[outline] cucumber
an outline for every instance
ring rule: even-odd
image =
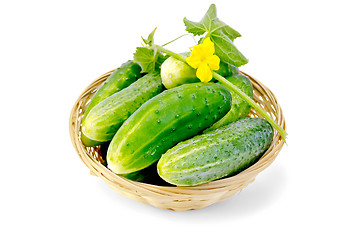
[[[200,82],[200,81],[196,76],[196,69],[194,69],[188,65],[188,64],[181,61],[172,57],[169,57],[161,66],[161,76],[163,84],[167,89],[170,89],[186,83],[193,83]]]
[[[165,181],[178,186],[191,186],[209,182],[218,179],[235,174],[247,168],[256,162],[269,147],[273,138],[273,129],[265,119],[259,118],[246,118],[209,132],[195,137],[180,143],[165,153],[158,162],[157,167],[158,173]]]
[[[223,61],[220,61],[219,68],[217,71],[214,71],[225,78],[235,74],[237,74],[239,73],[239,69],[233,65],[230,64]]]
[[[157,161],[150,166],[144,169],[134,172],[126,174],[118,174],[119,176],[124,177],[130,180],[140,182],[161,186],[170,186],[170,184],[166,182],[161,178],[160,177],[157,172]],[[107,158],[107,152],[109,145],[110,141],[101,145],[100,150],[102,157],[102,159],[105,161],[101,163],[105,166],[107,166],[106,160]]]
[[[158,167],[153,166],[156,164],[152,164],[152,165],[144,169],[134,172],[126,174],[118,174],[118,175],[126,178],[133,181],[142,182],[147,182],[147,179],[149,182],[149,179],[155,177],[157,174],[157,170],[154,168]]]
[[[147,102],[143,105],[133,114],[126,121],[117,132],[110,144],[107,155],[108,168],[118,174],[122,174],[129,173],[140,170],[150,165],[155,162],[170,148],[179,142],[195,135],[206,128],[210,126],[221,118],[230,110],[231,104],[231,94],[226,88],[219,84],[211,83],[193,83],[191,84],[185,84],[165,91]]]
[[[84,113],[82,124],[89,113],[96,105],[108,97],[121,90],[127,87],[138,79],[141,75],[141,67],[137,64],[130,60],[123,64],[112,73],[94,95],[88,105]],[[90,139],[85,136],[81,133],[81,139],[84,145],[88,147],[100,145],[102,143]]]
[[[82,133],[88,138],[100,142],[106,142],[111,140],[125,120],[144,103],[161,92],[163,87],[160,74],[155,72],[156,73],[150,73],[142,77],[128,87],[116,93],[102,101],[91,110],[84,121],[82,128]]]
[[[152,164],[152,165],[138,171],[126,174],[117,174],[120,176],[124,177],[133,181],[141,182],[154,185],[161,186],[171,186],[171,184],[170,184],[165,181],[158,175],[157,170],[157,162],[156,162]]]
[[[162,81],[164,86],[168,89],[179,86],[183,84],[200,82],[196,75],[196,69],[194,69],[187,64],[183,62],[172,57],[169,57],[161,66],[161,75]],[[219,69],[215,72],[224,77],[227,77],[239,73],[239,69],[231,64],[221,61],[219,67]],[[182,53],[181,55],[185,57],[189,57],[190,53]]]
[[[251,107],[248,103],[244,100],[234,91],[227,86],[224,86],[231,92],[232,98],[232,105],[231,109],[224,117],[209,128],[204,131],[207,132],[226,125],[232,122],[234,122],[242,118],[245,118],[249,114]],[[251,98],[253,98],[253,87],[251,82],[249,78],[245,76],[240,74],[236,74],[226,78],[227,80],[234,84]]]

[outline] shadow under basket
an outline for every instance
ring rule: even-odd
[[[90,84],[82,93],[72,108],[70,116],[70,136],[76,151],[83,162],[89,168],[92,175],[97,176],[104,180],[111,188],[120,194],[145,204],[149,204],[162,209],[167,209],[177,211],[182,211],[205,208],[206,207],[229,198],[239,192],[249,184],[254,181],[255,177],[272,163],[282,148],[284,143],[279,133],[274,130],[274,137],[270,147],[258,161],[253,165],[236,175],[196,186],[187,187],[165,186],[161,186],[133,181],[117,175],[104,166],[100,147],[85,147],[80,139],[81,123],[84,111],[91,98],[97,90],[113,71],[111,71],[99,77]],[[240,73],[250,78],[254,89],[254,101],[259,105],[285,130],[286,126],[282,110],[272,92],[260,82],[245,73],[241,72]],[[253,108],[248,117],[261,117]]]

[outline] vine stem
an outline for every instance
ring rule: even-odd
[[[157,45],[153,45],[155,46],[157,50],[175,58],[176,59],[181,61],[187,63],[186,60],[186,58],[179,54],[173,52],[167,49],[163,48],[164,47]]]
[[[224,84],[232,89],[243,99],[252,107],[263,117],[268,121],[271,125],[281,136],[284,142],[286,142],[286,138],[287,134],[285,130],[272,119],[272,117],[267,114],[255,101],[233,84],[225,78],[215,72],[213,72],[213,77],[220,82]],[[163,46],[155,45],[156,49],[160,50],[159,51],[164,53],[186,63],[186,58],[180,55],[162,47]]]
[[[184,34],[166,43],[161,46],[163,47],[181,38],[185,36],[192,36],[192,35],[185,33],[187,34]],[[194,41],[195,43],[195,38]]]

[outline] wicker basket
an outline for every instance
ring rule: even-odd
[[[284,143],[281,139],[280,135],[275,131],[274,137],[271,146],[268,150],[254,165],[234,176],[218,180],[205,184],[189,187],[160,186],[133,181],[116,175],[100,163],[103,161],[100,151],[100,147],[85,147],[80,140],[80,135],[81,123],[84,111],[91,98],[95,92],[109,76],[114,71],[111,71],[98,78],[86,88],[77,100],[70,114],[70,134],[72,142],[79,156],[86,166],[90,169],[90,173],[101,178],[114,190],[120,194],[143,203],[148,204],[164,209],[168,209],[176,211],[182,211],[196,209],[200,209],[229,198],[244,188],[254,180],[257,174],[269,166],[274,160],[282,148]],[[281,108],[272,92],[264,85],[252,77],[242,72],[241,73],[249,77],[254,87],[254,100],[267,112],[272,116],[277,123],[285,129],[285,120]],[[259,116],[252,108],[250,117]]]

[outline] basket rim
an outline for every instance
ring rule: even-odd
[[[254,175],[254,171],[260,172],[270,165],[281,150],[284,144],[284,142],[278,132],[274,130],[273,140],[268,150],[251,166],[239,173],[232,176],[212,181],[208,183],[192,186],[163,186],[147,183],[134,181],[118,175],[114,173],[109,169],[91,156],[84,145],[82,143],[79,136],[80,126],[77,130],[74,122],[75,118],[74,114],[84,96],[90,94],[89,89],[94,85],[96,85],[105,80],[115,69],[101,75],[85,88],[76,101],[72,108],[69,120],[69,129],[73,145],[79,156],[83,162],[90,170],[92,175],[96,175],[104,180],[112,182],[117,185],[122,184],[127,188],[139,189],[143,191],[147,190],[152,192],[152,194],[158,193],[163,196],[171,194],[176,195],[192,194],[193,191],[197,191],[199,195],[201,189],[207,194],[211,191],[216,191],[220,190],[220,187],[227,185],[228,182],[237,182],[241,179],[246,178],[250,175]],[[286,130],[285,118],[274,94],[268,88],[255,78],[240,70],[240,73],[248,77],[253,82],[253,88],[255,88],[267,95],[269,99],[273,99],[278,107],[275,111],[277,116],[275,116],[278,124],[285,130]],[[116,183],[110,179],[117,179]],[[272,157],[272,161],[266,161]]]

